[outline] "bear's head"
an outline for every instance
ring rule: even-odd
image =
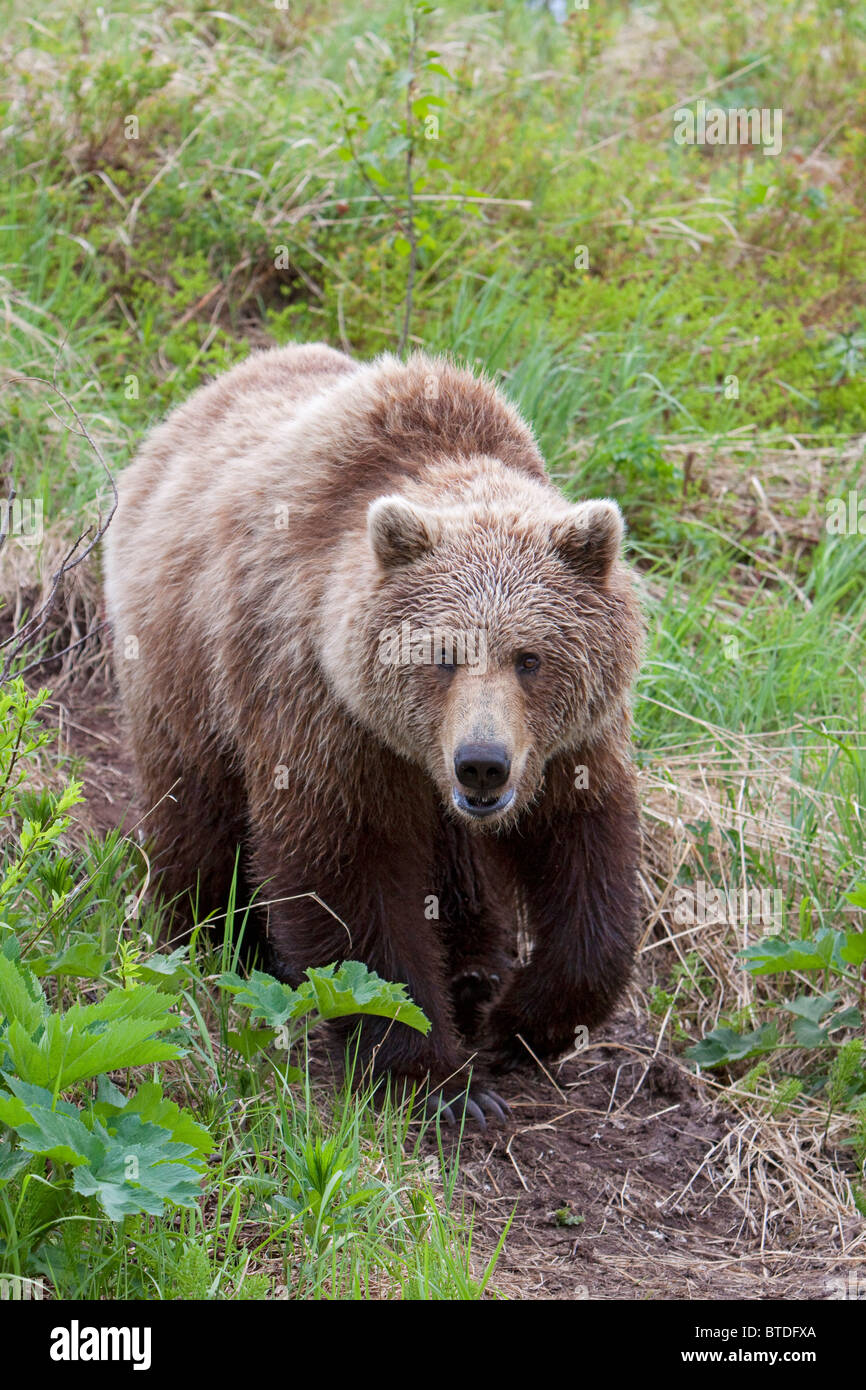
[[[641,653],[642,623],[630,570],[619,561],[624,518],[609,499],[570,505],[543,480],[523,477],[485,458],[454,486],[411,485],[368,502],[365,532],[348,542],[321,607],[327,619],[324,662],[332,687],[356,718],[382,742],[427,773],[450,813],[477,830],[501,830],[514,823],[541,793],[550,759],[573,756],[575,783],[594,791],[594,751],[627,755],[630,691]]]
[[[499,830],[515,822],[542,790],[546,765],[558,754],[587,754],[589,785],[593,747],[627,739],[629,691],[639,662],[642,626],[630,573],[619,559],[624,524],[617,504],[604,500],[570,505],[547,485],[525,480],[494,495],[468,495],[438,506],[405,492],[376,497],[368,507],[366,537],[369,583],[359,586],[352,645],[366,672],[363,683],[340,681],[357,717],[393,750],[425,769],[450,812],[474,829]]]

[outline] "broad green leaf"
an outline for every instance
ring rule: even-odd
[[[246,980],[234,972],[227,972],[218,977],[218,984],[234,995],[237,1003],[251,1010],[252,1019],[261,1019],[274,1029],[290,1019],[298,1001],[297,992],[288,985],[261,971],[254,970]]]
[[[8,1053],[19,1076],[31,1083],[62,1091],[76,1082],[91,1078],[101,1073],[180,1057],[184,1054],[176,1045],[152,1037],[155,1028],[146,1020],[120,1020],[108,1031],[101,1035],[77,1033],[65,1024],[65,1015],[54,1015],[49,1020],[40,1039],[35,1043],[17,1023],[11,1025],[5,1040]]]
[[[738,952],[748,970],[755,975],[765,975],[787,970],[826,970],[831,963],[836,947],[841,944],[844,935],[825,928],[812,940],[786,940],[775,936],[767,938]]]
[[[233,972],[219,976],[219,983],[234,995],[237,1003],[250,1009],[253,1019],[260,1018],[270,1027],[277,1028],[288,1020],[315,1013],[325,1020],[363,1014],[395,1019],[424,1033],[429,1031],[430,1023],[408,996],[405,986],[384,981],[361,962],[347,961],[338,968],[336,964],[308,970],[306,981],[296,990],[262,972],[254,971],[246,981]]]
[[[0,1093],[0,1119],[16,1132],[23,1148],[30,1152],[74,1165],[84,1163],[99,1153],[99,1146],[93,1135],[83,1122],[79,1111],[67,1102],[55,1101],[51,1092],[39,1087],[30,1085],[6,1074],[5,1079],[13,1093],[12,1097]]]
[[[123,1114],[138,1114],[141,1118],[166,1130],[174,1141],[186,1145],[203,1158],[214,1149],[214,1140],[209,1131],[197,1122],[189,1112],[163,1096],[161,1086],[156,1082],[146,1082],[139,1087],[137,1091],[129,1100]]]
[[[230,1046],[242,1056],[246,1061],[250,1061],[257,1053],[270,1046],[276,1036],[273,1028],[260,1029],[246,1027],[236,1031],[230,1031],[227,1036]]]
[[[160,1216],[166,1200],[180,1206],[195,1207],[200,1195],[200,1175],[186,1160],[194,1151],[189,1145],[175,1142],[168,1131],[145,1121],[137,1114],[123,1114],[110,1132],[96,1120],[93,1137],[98,1146],[87,1165],[76,1169],[73,1180],[75,1190],[85,1196],[96,1196],[110,1219],[119,1220],[128,1215],[143,1213]]]
[[[837,1013],[829,1020],[826,1026],[830,1033],[844,1027],[856,1028],[862,1025],[862,1013],[857,1007],[851,1006]]]
[[[346,961],[338,969],[335,965],[307,970],[308,980],[296,991],[301,999],[314,1005],[323,1019],[332,1019],[356,1015],[372,1015],[397,1020],[425,1034],[429,1031],[431,1025],[423,1013],[410,999],[404,985],[385,981],[359,961]]]
[[[57,956],[37,958],[30,966],[36,976],[51,975],[56,977],[67,976],[78,978],[97,978],[106,971],[111,962],[111,954],[102,952],[95,941],[82,939]]]
[[[825,1046],[830,1042],[828,1029],[817,1026],[812,1020],[805,1017],[797,1017],[793,1024],[793,1034],[798,1045],[804,1048],[813,1048]]]
[[[278,1067],[280,1078],[288,1085],[296,1085],[304,1080],[304,1072],[301,1068],[294,1066],[287,1066],[280,1062]]]
[[[817,994],[808,995],[800,994],[791,1001],[783,1002],[782,1007],[792,1013],[815,1024],[819,1024],[832,1010],[838,1003],[841,996],[839,991],[833,991],[825,995]]]
[[[35,975],[21,964],[0,954],[0,1024],[5,1019],[19,1021],[28,1032],[35,1031],[47,1013],[47,1005]]]
[[[107,1072],[182,1056],[184,1052],[177,1045],[154,1036],[177,1026],[177,1017],[170,1012],[165,995],[152,986],[142,985],[132,989],[113,989],[95,1004],[72,1007],[63,1014],[53,1013],[47,1017],[37,1038],[17,1020],[9,1026],[4,1042],[12,1067],[23,1080],[57,1091],[65,1090],[74,1083]]]
[[[686,1050],[684,1055],[706,1068],[741,1060],[765,1052],[773,1051],[779,1042],[775,1023],[766,1023],[753,1032],[741,1034],[728,1027],[723,1027],[713,1030],[699,1042]]]
[[[25,1103],[16,1097],[0,1092],[0,1123],[7,1125],[9,1128],[16,1129],[19,1123],[27,1123],[30,1118],[30,1113]]]
[[[837,990],[825,995],[801,995],[792,1001],[782,1003],[783,1009],[797,1016],[793,1027],[794,1035],[799,1045],[805,1047],[825,1046],[831,1041],[830,1034],[841,1028],[859,1026],[861,1020],[860,1011],[854,1007],[849,1007],[828,1018],[841,996]]]
[[[105,1105],[111,1110],[122,1110],[128,1102],[128,1097],[108,1076],[102,1075],[97,1078],[96,1087],[97,1098],[93,1108],[96,1113],[100,1105]]]
[[[32,1162],[32,1154],[21,1148],[13,1150],[10,1142],[7,1138],[0,1141],[0,1184],[7,1182],[12,1179]]]
[[[28,1083],[11,1073],[2,1073],[4,1081],[17,1099],[23,1103],[28,1110],[34,1107],[46,1106],[71,1116],[78,1115],[78,1110],[74,1104],[59,1099],[55,1100],[53,1093],[45,1088]]]
[[[65,1016],[74,1026],[88,1028],[93,1024],[112,1023],[120,1019],[138,1019],[149,1020],[160,1028],[176,1026],[177,1018],[170,1012],[171,1004],[157,988],[147,985],[140,985],[133,988],[111,990],[96,1003],[69,1008]]]
[[[140,975],[142,980],[155,986],[163,992],[177,993],[191,976],[188,960],[188,947],[182,946],[168,954],[156,953],[141,961],[139,965]]]
[[[862,932],[846,932],[845,937],[845,944],[840,947],[839,954],[843,960],[857,967],[861,967],[866,959],[866,931]]]
[[[112,1221],[135,1213],[162,1214],[165,1200],[190,1207],[198,1201],[204,1154],[212,1148],[211,1136],[188,1115],[162,1096],[160,1086],[149,1082],[119,1110],[105,1098],[93,1107],[119,1111],[102,1122],[97,1114],[87,1114],[67,1102],[55,1100],[49,1091],[5,1075],[13,1096],[0,1094],[0,1118],[17,1132],[22,1150],[74,1166],[73,1189],[83,1196],[96,1196]],[[109,1082],[100,1086],[102,1097],[118,1095],[117,1089]]]

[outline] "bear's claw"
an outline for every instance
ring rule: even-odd
[[[430,1095],[426,1098],[424,1110],[426,1119],[441,1119],[448,1125],[453,1127],[457,1122],[455,1112],[460,1113],[462,1100],[466,1116],[472,1118],[483,1131],[487,1128],[487,1115],[501,1121],[506,1120],[511,1111],[508,1102],[493,1090],[472,1090],[447,1101],[441,1093]]]

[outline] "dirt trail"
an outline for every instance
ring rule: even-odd
[[[552,1081],[536,1073],[502,1090],[513,1106],[515,1123],[505,1132],[463,1140],[465,1191],[475,1201],[480,1251],[494,1245],[506,1214],[517,1207],[495,1282],[511,1297],[561,1299],[826,1299],[842,1266],[806,1240],[794,1222],[776,1230],[775,1241],[761,1249],[763,1232],[752,1228],[740,1205],[721,1190],[727,1180],[725,1141],[730,1132],[723,1115],[702,1100],[690,1078],[666,1058],[651,1059],[655,1041],[632,1017],[620,1016],[605,1031],[606,1045],[560,1066]]]
[[[510,1123],[480,1133],[472,1128],[463,1136],[461,1172],[467,1211],[474,1211],[473,1249],[480,1265],[492,1251],[512,1210],[515,1214],[494,1282],[509,1297],[532,1299],[825,1299],[841,1288],[850,1266],[836,1252],[839,1243],[813,1222],[801,1225],[796,1211],[774,1211],[769,1225],[743,1197],[745,1177],[730,1164],[739,1140],[726,1111],[709,1103],[711,1092],[668,1055],[654,1056],[658,1039],[634,994],[592,1047],[545,1073],[535,1065],[496,1084],[514,1108]],[[83,820],[99,832],[137,819],[131,800],[131,765],[121,737],[114,693],[103,675],[65,686],[53,698],[64,749],[81,760],[87,798]],[[435,1136],[426,1145],[435,1154]]]

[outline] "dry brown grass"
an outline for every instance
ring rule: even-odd
[[[828,898],[833,894],[838,808],[835,794],[797,782],[796,793],[813,801],[819,828],[805,837],[788,812],[794,783],[790,774],[790,744],[784,734],[745,737],[710,727],[670,757],[665,774],[643,774],[646,850],[643,878],[647,919],[641,951],[639,997],[644,1008],[652,985],[668,985],[672,964],[679,963],[686,979],[695,975],[694,951],[701,965],[700,989],[688,990],[693,1036],[701,1036],[724,1019],[792,996],[791,975],[756,978],[743,969],[736,952],[778,929],[749,920],[724,920],[684,926],[674,920],[675,889],[684,865],[691,864],[696,878],[739,890],[749,886],[748,860],[774,864],[774,886],[790,899],[797,896],[803,858],[824,865]],[[742,1209],[744,1228],[760,1236],[762,1253],[771,1248],[776,1227],[793,1213],[806,1239],[814,1232],[833,1232],[833,1246],[844,1257],[863,1247],[866,1234],[853,1202],[851,1167],[840,1169],[840,1141],[852,1134],[853,1117],[834,1115],[827,1126],[827,1100],[802,1094],[775,1114],[780,1076],[796,1073],[806,1056],[795,1051],[774,1065],[775,1079],[760,1075],[743,1088],[736,1082],[705,1073],[699,1082],[708,1100],[721,1100],[731,1115],[732,1127],[707,1153],[703,1164],[719,1194],[724,1192]],[[694,1180],[696,1172],[665,1200],[676,1204]],[[845,731],[850,746],[866,752],[864,735]],[[699,845],[689,827],[702,822],[709,829]],[[809,725],[798,729],[804,751],[809,752]],[[815,983],[799,972],[795,978],[806,990]],[[862,1003],[853,989],[843,1003]]]

